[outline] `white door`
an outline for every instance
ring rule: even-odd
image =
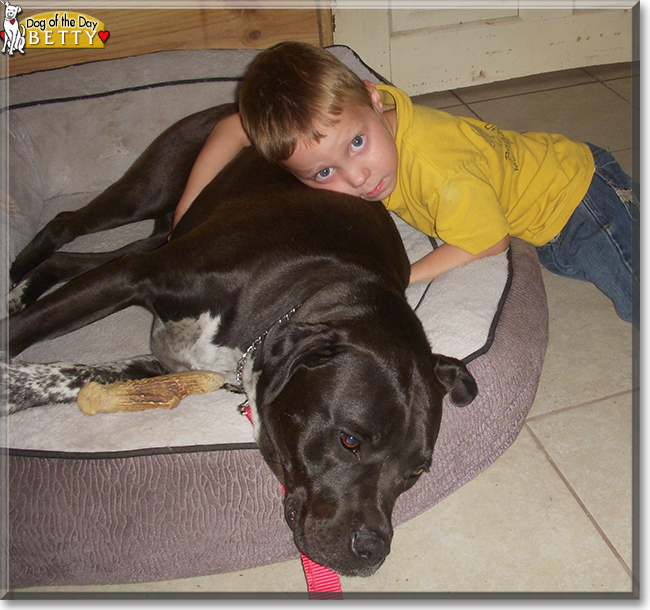
[[[333,11],[334,25],[334,43],[348,45],[370,66],[411,95],[450,89],[577,67],[633,61],[633,11],[638,19],[638,10],[631,10],[635,2],[612,0],[603,9],[604,3],[592,2],[588,5],[581,0],[534,3],[528,0],[502,0],[484,9],[479,2],[472,2],[474,8],[402,8],[399,3],[372,4],[375,8],[345,8],[345,0],[341,0]],[[463,6],[461,1],[446,6]]]

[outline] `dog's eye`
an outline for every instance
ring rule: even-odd
[[[344,448],[355,453],[360,449],[361,444],[360,440],[348,434],[341,432],[340,437],[341,442]]]
[[[425,467],[421,467],[417,469],[411,474],[411,477],[418,477],[425,472],[426,468]]]

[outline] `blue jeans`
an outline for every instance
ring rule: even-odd
[[[549,270],[560,275],[592,282],[614,302],[618,316],[639,328],[640,274],[639,250],[640,240],[639,204],[640,197],[639,186],[624,172],[611,154],[601,148],[588,144],[593,154],[596,168],[595,173],[587,193],[563,229],[553,240],[537,248],[539,258],[542,265]]]

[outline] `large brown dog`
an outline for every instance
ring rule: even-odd
[[[174,125],[156,140],[120,181],[79,211],[58,215],[13,262],[9,332],[11,356],[16,356],[33,343],[69,332],[133,304],[145,307],[156,316],[151,338],[153,355],[109,366],[31,365],[11,360],[12,410],[72,399],[87,380],[114,381],[190,369],[216,370],[241,379],[254,414],[256,437],[261,453],[286,490],[285,515],[298,547],[313,560],[346,575],[369,575],[379,567],[389,552],[392,535],[391,515],[397,497],[413,485],[430,464],[440,425],[443,395],[449,393],[452,404],[467,405],[478,392],[473,379],[460,361],[432,354],[422,326],[405,299],[410,267],[398,233],[384,206],[330,192],[308,189],[279,167],[265,163],[250,149],[234,160],[199,196],[167,241],[173,211],[196,155],[216,122],[234,109],[229,105],[198,113]],[[54,251],[77,236],[147,218],[157,219],[153,236],[109,254],[73,254]],[[64,280],[67,284],[41,297],[49,288]]]

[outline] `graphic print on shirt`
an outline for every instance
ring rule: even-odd
[[[510,141],[498,127],[487,122],[484,126],[486,132],[482,132],[473,126],[471,126],[474,131],[483,138],[495,149],[502,147],[504,152],[504,157],[510,164],[514,172],[515,171],[519,171],[519,167],[514,155]]]

